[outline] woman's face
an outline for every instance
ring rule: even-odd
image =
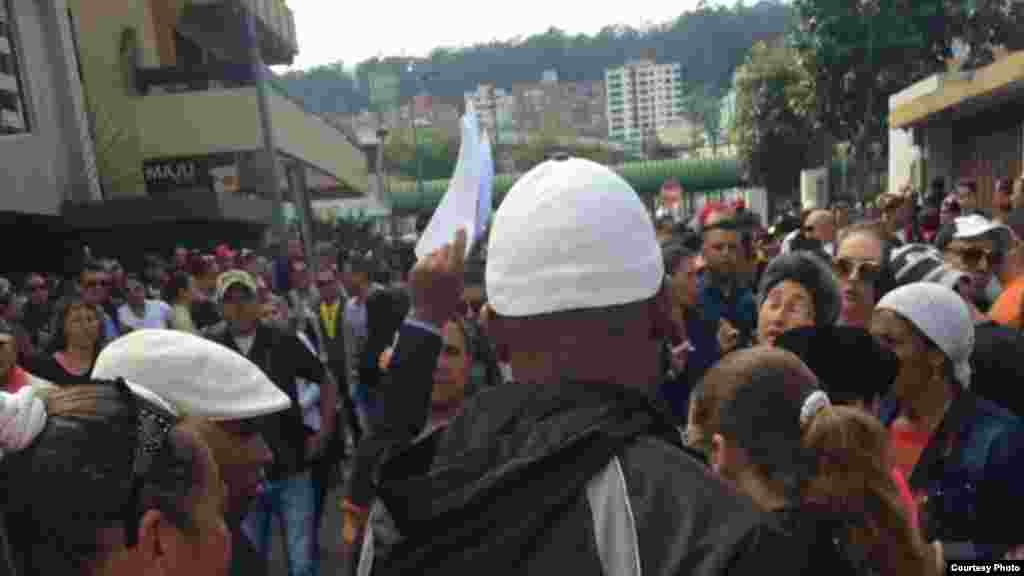
[[[839,246],[834,262],[834,269],[839,282],[842,296],[841,316],[846,325],[865,328],[869,325],[877,296],[877,285],[882,267],[882,245],[873,235],[866,233],[855,233],[845,238]]]
[[[94,345],[98,342],[100,333],[100,324],[97,312],[94,308],[83,305],[79,305],[71,308],[65,316],[64,327],[66,338],[66,343],[70,345]]]
[[[815,323],[815,312],[813,298],[809,291],[802,285],[789,279],[780,283],[770,290],[761,306],[758,316],[758,339],[761,344],[774,345],[776,338],[787,331],[803,327],[812,327]]]
[[[874,312],[869,330],[882,346],[891,350],[899,359],[900,369],[891,391],[898,400],[913,400],[926,391],[933,378],[930,349],[926,342],[918,335],[909,322],[891,310],[881,309]]]
[[[471,361],[465,337],[460,326],[454,322],[450,322],[444,327],[443,338],[443,347],[434,372],[434,384],[432,392],[432,404],[448,404],[462,399],[469,379],[471,367]]]

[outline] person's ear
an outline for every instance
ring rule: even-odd
[[[937,349],[929,349],[926,354],[926,360],[931,373],[934,377],[943,375],[944,367],[946,363],[946,357],[942,352]]]
[[[137,528],[136,549],[144,574],[163,575],[166,571],[166,562],[171,548],[175,548],[174,538],[168,531],[177,531],[158,510],[148,510],[143,515]]]
[[[725,438],[721,434],[715,433],[711,439],[711,451],[709,459],[712,471],[717,474],[721,475],[726,465],[728,448]]]

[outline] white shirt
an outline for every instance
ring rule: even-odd
[[[142,317],[137,316],[134,310],[126,303],[118,308],[118,319],[120,324],[133,330],[144,329],[164,329],[169,327],[173,311],[170,305],[160,300],[152,300],[146,299],[144,303],[144,313]]]

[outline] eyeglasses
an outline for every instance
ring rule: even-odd
[[[877,262],[847,258],[837,258],[833,260],[833,270],[836,276],[842,280],[849,280],[855,277],[864,282],[873,284],[878,282],[881,276],[881,266]]]
[[[112,285],[111,281],[107,280],[95,280],[84,283],[84,287],[88,289],[89,288],[108,287]]]
[[[949,248],[947,252],[957,257],[964,266],[973,269],[979,268],[983,259],[991,266],[1000,264],[1002,256],[993,251],[975,247],[964,247],[962,248]]]

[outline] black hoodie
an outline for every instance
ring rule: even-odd
[[[374,568],[373,574],[544,574],[569,569],[578,574],[625,573],[698,575],[764,573],[766,566],[791,566],[802,554],[776,522],[756,509],[753,503],[710,475],[706,468],[682,447],[679,433],[665,414],[651,405],[644,394],[604,383],[567,383],[541,386],[520,384],[489,389],[476,396],[450,426],[405,450],[382,468],[378,492],[403,538]]]

